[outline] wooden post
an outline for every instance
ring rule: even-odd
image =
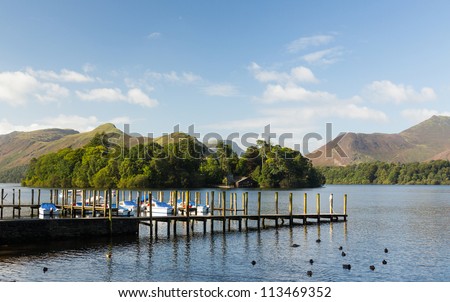
[[[41,203],[40,201],[41,197],[41,191],[42,190],[38,189],[38,203],[39,207]]]
[[[141,195],[141,191],[138,191],[137,194],[136,198],[136,202],[138,206],[138,209],[140,208],[141,199],[142,199]],[[148,201],[150,202],[150,207],[152,207],[152,201]],[[140,211],[138,210],[138,218],[140,215]],[[143,198],[144,200],[145,203],[145,198]]]
[[[316,198],[316,204],[317,218],[317,222],[320,223],[320,193],[317,193]]]
[[[257,217],[258,215],[257,225],[258,231],[260,231],[261,217],[261,192],[258,192],[257,209]]]
[[[31,217],[33,217],[34,211],[34,206],[33,208],[34,204],[34,189],[31,189],[31,206],[32,204],[31,211]]]
[[[333,194],[330,194],[329,200],[330,204],[330,214],[333,214],[334,213],[333,202]],[[332,218],[331,219],[332,221]]]
[[[53,191],[54,190],[50,189],[50,200],[49,198],[50,203],[53,203]],[[14,193],[14,188],[13,191]]]
[[[22,190],[18,189],[18,216],[20,219],[21,215],[21,191]]]
[[[136,200],[137,210],[137,217],[140,217],[141,215],[141,201],[137,196]],[[129,200],[132,201],[132,192],[130,189],[129,194]],[[152,200],[149,199],[149,206],[151,209],[152,205]],[[143,202],[144,206],[145,206],[145,201]]]
[[[178,211],[178,191],[175,190],[173,193],[173,201],[172,205],[174,210],[173,215],[176,216]],[[175,235],[175,231],[176,227],[175,229],[175,223],[174,226],[174,233]]]
[[[86,190],[83,189],[82,193],[81,210],[81,217],[83,218],[85,214],[85,206],[87,193]],[[90,196],[90,193],[89,194]]]
[[[2,187],[1,192],[1,207],[0,218],[3,219],[3,213],[4,197],[5,197],[4,194],[4,190]]]
[[[70,208],[71,216],[75,218],[74,207],[76,204],[76,189],[72,194],[72,198]]]
[[[110,189],[109,188],[106,194],[106,198],[107,197],[105,201],[105,206],[107,201],[108,201],[109,211],[108,216],[110,223],[110,227],[112,231],[112,228],[112,194],[112,190]],[[118,214],[119,207],[118,203],[116,203],[117,213]]]
[[[223,227],[223,233],[225,233],[226,229],[226,192],[224,191],[222,191],[222,207]]]
[[[348,220],[347,219],[347,194],[344,194],[344,221]]]
[[[304,212],[303,224],[305,225],[307,222],[307,193],[304,193],[304,209],[303,214]]]
[[[237,215],[237,209],[238,211],[237,206],[237,193],[234,193],[234,214]]]
[[[278,192],[276,192],[274,193],[275,205],[275,212],[277,216],[279,213],[279,205]],[[275,227],[278,228],[278,218],[275,218]]]
[[[104,198],[103,203],[104,201],[103,209],[104,217],[107,217],[108,213],[107,215],[107,206],[108,202],[111,203],[111,198],[112,200],[111,196],[108,196],[108,192],[110,191],[104,190],[104,196],[103,194]],[[111,204],[109,204],[109,210],[112,211],[111,206]]]
[[[207,190],[205,197],[205,203],[208,208],[209,205],[209,193]]]
[[[246,216],[245,222],[246,230],[248,230],[248,192],[246,192],[245,195],[245,205],[244,212]]]
[[[116,207],[119,208],[120,201],[120,197],[119,196],[120,192],[121,191],[117,190],[116,191],[115,197]]]
[[[289,222],[291,228],[293,225],[293,193],[290,193],[289,196]]]
[[[153,237],[153,219],[152,202],[152,192],[150,192],[148,193],[149,203],[149,213],[150,221],[149,219],[150,229],[150,237]],[[156,232],[156,226],[155,228],[155,234]],[[138,208],[140,207],[139,205]]]
[[[187,220],[186,218],[186,234],[189,235],[190,231],[190,217],[189,219],[190,213],[189,205],[190,199],[190,193],[188,190],[186,193],[185,209],[186,213]]]
[[[211,201],[210,210],[211,216],[214,216],[214,206],[215,208],[214,201],[214,193],[212,190],[211,195]],[[210,221],[211,227],[210,226],[211,230],[211,234],[213,234],[214,228],[214,219],[211,217]]]

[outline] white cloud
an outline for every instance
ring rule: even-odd
[[[397,104],[411,102],[422,102],[434,100],[436,98],[436,94],[432,88],[428,87],[424,87],[417,91],[411,86],[400,84],[395,84],[390,81],[386,80],[380,81],[375,81],[368,85],[365,89],[363,94],[369,99],[374,102],[392,102]]]
[[[52,83],[43,83],[41,86],[43,93],[36,93],[35,95],[38,100],[42,102],[52,102],[57,101],[63,98],[67,98],[70,94],[69,90],[66,88],[56,84]]]
[[[255,62],[252,62],[248,68],[253,74],[256,79],[261,82],[274,82],[278,83],[301,82],[307,82],[314,83],[318,81],[311,70],[303,66],[294,67],[290,71],[290,73],[284,72],[273,71],[265,70]]]
[[[127,101],[132,104],[137,104],[146,107],[154,107],[158,105],[158,101],[156,99],[152,99],[146,95],[143,91],[137,88],[133,88],[128,91],[128,94]]]
[[[93,101],[113,102],[120,101],[124,101],[126,100],[126,96],[122,94],[121,90],[117,88],[96,88],[98,89],[93,89],[86,92],[76,91],[76,93],[80,99],[84,100]]]
[[[279,84],[275,85],[268,85],[262,96],[260,100],[265,103],[273,103],[286,101],[305,102],[322,102],[326,101],[335,100],[336,96],[330,93],[323,91],[311,91],[304,88],[295,84],[280,85]]]
[[[154,32],[150,33],[147,37],[149,39],[156,39],[160,38],[162,34],[159,32]]]
[[[317,36],[303,37],[293,41],[287,45],[287,48],[288,52],[292,53],[296,53],[302,50],[306,49],[310,47],[314,47],[328,44],[334,40],[334,36],[330,35],[315,35]]]
[[[20,106],[35,100],[43,102],[56,101],[67,97],[70,93],[68,89],[57,84],[48,82],[41,82],[34,76],[28,72],[17,71],[15,72],[0,72],[0,102],[4,102],[12,106]]]
[[[31,68],[27,68],[26,71],[30,75],[45,81],[69,82],[74,83],[81,83],[92,82],[95,80],[90,77],[74,71],[66,69],[62,69],[59,73],[49,70],[38,70],[36,71]]]
[[[89,73],[94,71],[96,70],[96,66],[90,63],[85,63],[82,68],[85,73]]]
[[[446,111],[447,112],[441,112],[436,110],[423,108],[421,109],[406,109],[402,111],[401,110],[401,115],[411,121],[417,123],[421,122],[433,116],[434,115],[439,115],[450,116],[450,112]]]
[[[5,102],[12,106],[23,105],[27,102],[30,97],[39,89],[40,83],[32,76],[28,74],[23,72],[18,71],[16,72],[0,72],[0,101]]]
[[[52,128],[73,129],[77,130],[81,132],[89,131],[93,129],[99,125],[99,121],[97,117],[93,116],[83,117],[75,115],[69,115],[61,114],[55,117],[48,117],[43,119],[39,121],[40,129]]]
[[[158,105],[158,100],[152,99],[141,90],[138,88],[133,88],[129,90],[125,96],[120,89],[116,88],[99,88],[83,92],[81,91],[76,91],[76,93],[80,99],[89,101],[112,102],[127,102],[131,104],[135,104],[140,105],[146,107],[154,107]]]
[[[201,81],[202,79],[201,77],[191,72],[184,72],[180,73],[173,71],[165,73],[154,72],[152,71],[148,71],[145,75],[146,78],[152,80],[163,80],[171,82],[189,83],[193,83]]]
[[[14,131],[32,131],[42,129],[56,128],[65,129],[73,129],[77,130],[81,132],[89,131],[93,129],[99,125],[99,121],[97,117],[93,116],[83,117],[75,115],[67,115],[61,114],[54,117],[47,117],[36,122],[28,125],[16,125],[11,123],[6,119],[0,120],[0,134],[6,134],[10,133]]]
[[[236,87],[232,85],[228,84],[215,84],[203,88],[203,90],[207,95],[214,96],[221,96],[225,97],[234,96],[238,94],[238,91]]]
[[[335,48],[331,48],[314,52],[304,55],[301,58],[305,61],[310,64],[316,64],[327,65],[335,63],[339,58],[342,54],[342,48],[338,47],[333,47]]]

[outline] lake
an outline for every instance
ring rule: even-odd
[[[251,222],[249,231],[239,232],[234,224],[234,231],[222,234],[219,222],[213,232],[203,233],[201,224],[195,226],[195,231],[186,237],[181,224],[177,236],[167,238],[164,225],[160,224],[157,238],[150,239],[148,226],[141,225],[139,236],[98,240],[83,240],[0,246],[0,281],[93,281],[97,282],[118,281],[217,281],[273,281],[282,282],[315,281],[450,281],[450,186],[329,185],[316,189],[279,191],[280,211],[287,212],[289,192],[294,193],[294,212],[303,212],[303,194],[308,193],[308,212],[315,213],[315,195],[320,192],[322,212],[329,212],[328,195],[333,192],[335,212],[342,212],[344,194],[348,195],[348,221],[275,228],[270,225],[258,232]],[[274,190],[262,190],[263,213],[274,213]],[[256,210],[257,189],[249,192],[249,208]],[[23,200],[27,199],[30,189],[21,187]],[[11,184],[0,184],[0,188],[11,189]],[[343,264],[351,264],[351,270],[343,269]],[[243,190],[230,190],[238,193],[239,199]],[[112,253],[111,259],[106,257],[106,253]],[[48,271],[44,274],[43,267],[48,267]],[[307,275],[306,271],[312,271],[312,276]],[[368,269],[373,264],[376,270]],[[320,237],[321,243],[315,242]]]

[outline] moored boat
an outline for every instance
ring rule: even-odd
[[[59,210],[54,203],[42,203],[39,208],[39,215],[42,216],[48,216],[50,217],[59,215]]]
[[[173,214],[174,210],[173,206],[165,202],[164,202],[154,199],[153,198],[151,204],[147,201],[144,202],[145,211],[148,213],[150,212],[150,205],[152,208],[152,214]]]

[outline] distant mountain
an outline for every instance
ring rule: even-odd
[[[118,129],[112,123],[106,123],[88,132],[81,133],[75,130],[67,129],[48,129],[25,132],[14,132],[4,135],[0,135],[0,182],[19,182],[24,175],[27,167],[32,158],[37,158],[45,154],[55,152],[65,148],[71,148],[75,149],[80,148],[89,143],[96,134],[105,133],[110,143],[117,145],[131,147],[139,143],[145,143],[153,141],[161,145],[165,145],[176,140],[184,139],[190,137],[187,134],[178,132],[162,136],[154,139],[148,138],[131,136]],[[197,146],[208,155],[209,149],[196,139]]]
[[[409,162],[420,162],[441,159],[450,159],[450,117],[446,116],[434,116],[429,119],[420,123],[397,134],[389,134],[377,133],[369,134],[348,132],[340,135],[330,142],[311,153],[305,156],[311,159],[314,165],[319,166],[343,166],[365,162],[378,161],[408,163]]]
[[[28,132],[14,132],[4,135],[0,135],[0,181],[18,181],[24,173],[31,159],[36,158],[47,153],[56,152],[61,149],[70,147],[75,149],[85,145],[98,133],[105,133],[110,138],[116,138],[123,137],[123,133],[112,124],[104,124],[91,131],[83,133],[69,129],[47,129]]]

